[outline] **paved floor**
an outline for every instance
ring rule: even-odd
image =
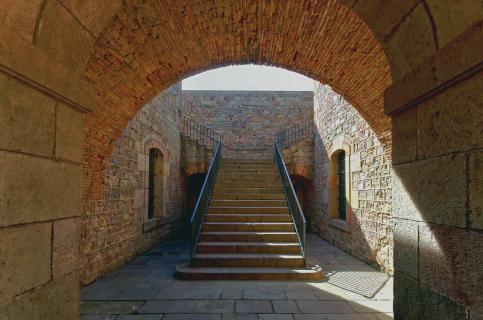
[[[163,243],[135,259],[129,263],[82,289],[81,296],[81,320],[226,320],[230,319],[245,320],[363,320],[392,319],[393,284],[392,279],[347,254],[314,235],[307,235],[308,260],[322,266],[329,276],[325,282],[225,281],[180,281],[173,278],[173,272],[176,265],[186,262],[190,256],[186,243],[179,241]]]

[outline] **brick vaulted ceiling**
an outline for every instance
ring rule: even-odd
[[[84,197],[101,195],[103,166],[111,151],[113,143],[136,111],[157,93],[187,76],[209,69],[231,64],[252,63],[274,65],[304,74],[331,86],[353,104],[366,119],[383,143],[390,145],[390,120],[383,112],[383,92],[393,81],[397,81],[437,50],[468,29],[478,16],[478,10],[463,10],[472,3],[477,5],[478,0],[451,1],[431,0],[377,0],[371,1],[349,0],[113,0],[5,0],[0,9],[0,22],[79,76],[91,83],[95,93],[92,111],[86,118],[85,133],[85,164]]]
[[[85,193],[95,197],[101,194],[103,160],[110,154],[113,142],[137,110],[159,91],[188,76],[206,70],[227,65],[249,63],[272,65],[295,71],[332,86],[358,109],[368,121],[383,142],[390,142],[390,119],[383,114],[383,91],[391,82],[390,69],[382,48],[366,24],[347,7],[336,1],[192,1],[162,1],[156,0],[132,1],[123,4],[97,39],[85,71],[86,78],[94,84],[96,90],[95,107],[86,124],[86,160]]]

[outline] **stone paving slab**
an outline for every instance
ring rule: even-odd
[[[235,312],[238,313],[272,313],[273,311],[272,304],[270,300],[238,300],[237,299],[236,304]]]
[[[189,258],[189,249],[186,243],[180,242],[162,244],[82,289],[81,296],[81,320],[195,320],[258,320],[262,319],[323,320],[385,320],[392,319],[393,279],[368,266],[333,246],[313,235],[307,235],[307,249],[312,259],[326,263],[326,271],[329,271],[329,279],[338,273],[345,276],[335,276],[336,283],[325,282],[275,281],[180,281],[173,278],[174,269],[177,264],[186,263]],[[370,287],[370,279],[377,279],[380,283],[375,287]],[[374,289],[374,296],[365,296],[366,288]]]

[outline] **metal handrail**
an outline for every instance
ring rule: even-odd
[[[214,186],[221,161],[221,148],[222,144],[218,143],[203,184],[190,220],[191,230],[191,260],[192,260],[201,229],[205,214],[208,208]]]
[[[183,119],[182,134],[185,136],[198,141],[202,145],[204,145],[213,149],[217,143],[220,143],[222,139],[221,134],[195,121],[190,118],[185,116]]]
[[[285,147],[293,144],[301,140],[313,135],[313,121],[304,121],[286,129],[280,130],[275,136],[275,143],[278,143],[281,147]]]
[[[296,194],[295,190],[291,181],[290,176],[284,162],[280,147],[278,143],[274,143],[274,158],[275,164],[281,180],[284,192],[288,205],[296,230],[299,241],[302,250],[302,254],[305,258],[305,249],[306,227],[306,220]]]

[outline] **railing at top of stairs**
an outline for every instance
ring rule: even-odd
[[[275,136],[274,142],[278,144],[282,149],[308,137],[311,137],[313,134],[313,126],[314,126],[312,121],[303,121],[293,126],[279,131]]]
[[[306,220],[299,202],[289,174],[284,162],[279,143],[274,143],[274,156],[275,164],[281,180],[284,192],[292,219],[294,223],[299,241],[302,251],[303,256],[305,257],[305,249],[306,227]]]
[[[194,209],[190,220],[191,230],[191,261],[194,254],[201,230],[205,214],[208,208],[211,197],[214,187],[220,165],[221,161],[221,149],[222,144],[218,142],[207,173],[204,181]]]
[[[193,120],[188,117],[184,116],[182,123],[182,134],[185,136],[197,141],[202,145],[206,146],[212,149],[214,149],[216,145],[222,141],[222,137],[221,134]]]

